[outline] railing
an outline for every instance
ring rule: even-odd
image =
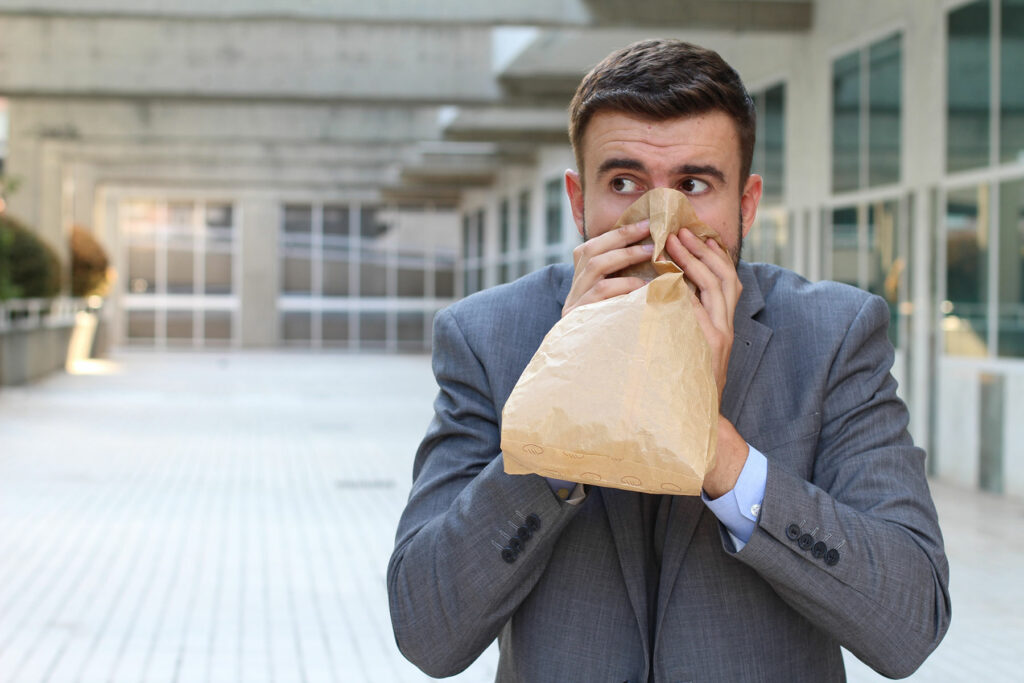
[[[24,331],[28,330],[74,326],[77,313],[88,310],[87,300],[83,298],[58,297],[53,299],[12,299],[0,302],[0,333],[18,330]]]

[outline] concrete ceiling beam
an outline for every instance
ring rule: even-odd
[[[379,0],[371,3],[364,0],[263,0],[257,4],[250,0],[178,0],[172,4],[161,0],[0,0],[0,14],[94,18],[154,18],[183,20],[230,21],[244,20],[329,22],[394,23],[429,25],[535,26],[542,27],[607,27],[612,26],[661,27],[670,26],[751,30],[805,30],[810,27],[814,0],[609,0],[519,0],[507,3],[487,3],[476,0]]]
[[[50,96],[116,97],[268,101],[430,104],[496,101],[501,94],[494,77],[490,26],[422,26],[233,21],[224,24],[206,21],[185,22],[162,19],[84,19],[80,18],[0,15],[0,91],[9,97]]]
[[[567,131],[568,120],[564,102],[561,106],[544,108],[506,107],[460,107],[457,113],[443,129],[443,137],[448,140],[465,141],[487,141],[536,145],[551,144],[564,144],[568,142]]]

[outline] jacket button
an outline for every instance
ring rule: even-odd
[[[520,526],[516,532],[516,536],[521,540],[525,542],[529,540],[532,536],[532,532],[525,526]]]
[[[799,537],[798,542],[797,542],[800,549],[805,551],[809,549],[813,546],[814,542],[813,537],[809,534],[805,533]]]
[[[826,565],[831,566],[835,565],[839,562],[840,556],[839,551],[834,548],[827,551],[825,555],[825,560]]]
[[[505,562],[511,564],[516,560],[517,553],[510,547],[504,547],[501,552],[501,557]]]
[[[817,559],[821,559],[826,553],[826,546],[824,542],[819,541],[813,545],[811,552],[813,557]]]
[[[801,530],[799,526],[795,523],[791,523],[786,529],[786,533],[787,537],[791,540],[797,540],[800,535]]]
[[[509,539],[507,547],[513,550],[517,554],[523,550],[523,544],[521,540],[517,537],[514,536]]]
[[[539,530],[541,526],[541,521],[538,515],[532,513],[527,516],[525,521],[525,525],[531,532],[535,532]]]

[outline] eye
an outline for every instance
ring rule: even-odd
[[[640,191],[641,187],[636,181],[625,177],[616,177],[611,182],[612,190],[618,193],[631,193]]]
[[[701,180],[694,178],[687,178],[680,183],[680,188],[685,194],[698,195],[705,193],[710,188],[709,184]]]

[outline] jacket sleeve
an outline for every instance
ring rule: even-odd
[[[878,672],[896,678],[912,674],[939,643],[949,626],[948,567],[936,513],[927,484],[923,450],[914,447],[907,431],[907,408],[896,395],[896,383],[889,372],[894,356],[885,331],[889,314],[883,300],[870,296],[861,307],[849,327],[828,372],[811,481],[781,467],[769,458],[766,487],[757,528],[747,545],[735,555],[765,578],[784,600]]]
[[[434,416],[415,458],[412,490],[397,531],[396,544],[386,573],[392,624],[400,651],[423,671],[432,676],[451,676],[467,668],[490,644],[540,578],[560,532],[579,508],[560,502],[544,479],[535,475],[506,475],[500,453],[499,415],[485,369],[449,309],[435,318],[433,370],[439,386]]]

